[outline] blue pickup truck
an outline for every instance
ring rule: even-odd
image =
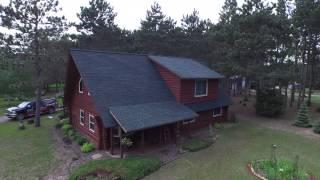
[[[36,102],[34,101],[24,101],[26,102],[21,102],[18,106],[14,107],[11,107],[6,110],[6,116],[11,119],[17,118],[15,119],[21,120],[25,118],[34,116],[36,111]],[[51,114],[55,112],[56,111],[57,103],[56,99],[54,98],[49,98],[45,99],[42,99],[40,103],[41,104],[40,111],[41,114]]]

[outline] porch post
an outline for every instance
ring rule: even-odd
[[[110,136],[110,154],[113,155],[114,153],[114,149],[113,136],[113,128],[110,128],[110,132],[109,130],[110,134],[109,132]]]
[[[123,147],[121,142],[122,138],[122,131],[120,127],[120,125],[118,131],[119,129],[119,134],[120,148],[120,157],[122,160],[123,156]]]
[[[144,149],[145,147],[145,139],[144,138],[145,134],[143,129],[141,132],[141,143],[142,153],[146,152],[145,151]]]
[[[182,152],[182,145],[181,136],[180,127],[180,123],[179,121],[176,125],[176,143],[178,150],[179,153]]]

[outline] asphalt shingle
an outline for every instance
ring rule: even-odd
[[[166,68],[175,74],[179,77],[183,79],[219,79],[224,77],[224,76],[214,71],[194,60],[189,58],[172,57],[158,56],[149,56],[150,59],[155,62]]]
[[[102,119],[105,127],[111,127],[117,125],[111,116],[108,108],[112,106],[122,106],[155,102],[170,101],[175,101],[175,99],[167,87],[164,81],[156,70],[151,62],[146,55],[142,55],[121,53],[112,53],[86,50],[72,49],[70,53],[75,63],[80,74],[89,90],[95,104],[96,108]]]
[[[172,101],[165,102],[161,102],[141,104],[136,105],[122,106],[110,107],[110,111],[125,132],[135,131],[153,127],[155,127],[180,121],[194,118],[198,116],[196,113],[187,107],[179,103]]]

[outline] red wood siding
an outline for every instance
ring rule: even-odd
[[[184,103],[185,104],[191,103],[200,102],[211,100],[213,100],[217,98],[218,86],[219,81],[216,79],[208,79],[208,95],[206,96],[198,97],[194,97],[195,91],[195,80],[182,80],[181,83],[181,95],[180,102]]]
[[[73,77],[73,81],[77,83],[72,83],[74,87],[69,87],[71,97],[68,98],[69,102],[67,102],[68,108],[69,108],[70,118],[71,123],[75,129],[76,129],[81,133],[87,137],[94,143],[95,143],[98,149],[101,149],[105,147],[104,139],[105,135],[105,128],[104,128],[101,120],[98,113],[97,112],[91,96],[88,95],[88,91],[85,85],[85,81],[84,84],[83,89],[83,93],[79,93],[79,86],[78,88],[80,76],[78,72],[74,71],[72,72],[76,72],[76,76]],[[95,118],[95,132],[90,131],[89,128],[89,114],[93,115]],[[84,125],[80,125],[80,109],[84,110],[85,116],[85,121]],[[72,67],[68,68],[71,69]]]
[[[165,68],[155,63],[156,68],[164,80],[166,84],[175,97],[178,102],[180,102],[181,86],[181,82],[180,78],[173,73],[168,70]]]
[[[156,63],[154,63],[156,67],[156,68],[164,80],[166,84],[175,97],[177,101],[186,104],[190,103],[201,102],[210,100],[214,100],[217,96],[219,81],[216,79],[209,79],[208,82],[208,96],[198,97],[194,97],[195,92],[195,80],[191,79],[181,79],[176,75],[167,69],[160,65]]]
[[[213,124],[219,122],[224,122],[227,120],[228,112],[228,107],[223,107],[222,111],[222,115],[217,117],[213,117],[213,110],[209,110],[205,111],[197,112],[199,115],[194,123],[185,124],[184,126],[182,123],[182,130],[187,133],[194,130],[204,128],[209,126],[209,124]]]

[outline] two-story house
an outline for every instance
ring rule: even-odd
[[[108,150],[112,154],[122,148],[120,141],[122,137],[129,136],[133,141],[134,146],[145,146],[145,144],[159,144],[171,142],[175,142],[177,133],[189,133],[196,129],[207,127],[216,122],[226,120],[228,108],[231,102],[227,94],[219,89],[219,82],[224,76],[191,59],[185,58],[142,55],[144,54],[115,53],[87,50],[72,49],[70,53],[67,71],[65,94],[65,104],[69,110],[71,123],[73,127],[86,136],[100,149]]]

